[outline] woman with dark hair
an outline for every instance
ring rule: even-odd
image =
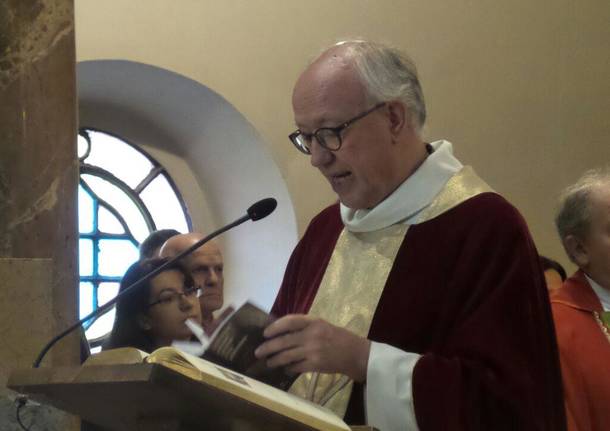
[[[191,277],[186,271],[176,264],[170,266],[117,302],[115,320],[108,342],[104,345],[104,349],[109,349],[123,347],[134,347],[150,353],[157,348],[170,345],[175,340],[189,340],[193,335],[185,324],[186,320],[190,318],[201,324],[201,313],[199,305],[199,295],[200,289],[196,288]],[[119,292],[123,291],[129,286],[165,263],[168,259],[152,259],[135,262],[126,272],[121,282]]]

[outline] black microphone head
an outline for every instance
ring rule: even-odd
[[[274,211],[277,205],[276,199],[272,198],[265,198],[255,203],[247,209],[247,213],[252,221],[256,221],[261,219],[267,216]]]

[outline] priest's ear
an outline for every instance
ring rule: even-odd
[[[580,268],[586,269],[588,267],[590,260],[589,252],[586,241],[575,235],[570,234],[565,237],[564,242],[564,246],[568,255],[573,262]]]
[[[391,135],[395,138],[399,135],[404,131],[405,127],[413,127],[411,118],[412,114],[410,114],[406,106],[402,102],[396,101],[391,101],[386,103],[388,115],[390,131]]]

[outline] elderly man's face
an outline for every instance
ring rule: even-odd
[[[192,255],[187,258],[186,265],[192,276],[196,285],[203,288],[200,298],[201,307],[203,312],[212,312],[221,308],[223,304],[223,285],[224,281],[223,272],[223,259],[220,251],[215,243],[208,243],[194,251]]]
[[[590,228],[587,237],[583,242],[583,247],[585,252],[583,258],[583,264],[579,264],[593,279],[603,287],[610,290],[610,186],[595,188],[591,194],[591,217]]]
[[[397,145],[393,142],[388,117],[388,109],[384,107],[371,113],[344,130],[342,134],[343,143],[339,151],[332,152],[320,146],[314,138],[311,149],[311,164],[324,175],[343,204],[353,209],[370,208],[378,204],[397,187]],[[328,56],[326,60],[315,63],[306,70],[296,84],[293,95],[293,107],[296,125],[303,133],[311,133],[321,127],[335,127],[366,110],[371,108],[371,104],[367,104],[364,89],[352,67],[339,56]]]

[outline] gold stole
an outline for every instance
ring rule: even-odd
[[[343,229],[340,235],[315,298],[308,314],[325,320],[332,324],[348,329],[359,336],[367,337],[372,319],[397,253],[408,229],[409,225],[401,222],[383,229],[371,232],[351,232]],[[342,418],[345,414],[354,383],[346,376],[340,374],[310,373],[302,373],[290,388],[290,392],[304,398],[327,407]],[[473,196],[493,190],[479,178],[470,167],[464,167],[461,171],[452,176],[430,205],[424,209],[418,223],[434,218]]]

